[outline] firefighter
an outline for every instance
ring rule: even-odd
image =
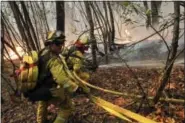
[[[84,80],[87,81],[89,80],[90,76],[88,72],[85,67],[86,67],[85,64],[85,56],[84,58],[85,53],[89,48],[89,46],[90,42],[88,37],[86,35],[84,38],[80,39],[78,39],[68,51],[65,51],[68,53],[64,53],[66,57],[65,57],[67,62],[70,69],[76,72],[79,77]]]
[[[40,51],[39,56],[39,64],[38,62],[39,69],[39,73],[38,82],[36,87],[33,91],[26,94],[25,93],[25,97],[27,97],[32,101],[38,101],[37,118],[37,122],[39,123],[43,123],[46,121],[47,117],[47,108],[49,104],[53,104],[57,106],[59,106],[59,111],[54,123],[65,123],[73,110],[73,106],[70,98],[70,94],[76,92],[78,88],[79,88],[77,84],[70,79],[69,79],[64,70],[63,63],[62,65],[61,59],[64,59],[64,57],[59,57],[60,52],[61,53],[64,46],[65,40],[65,35],[60,31],[53,31],[55,32],[50,32],[47,37],[45,44],[46,47],[42,50]]]

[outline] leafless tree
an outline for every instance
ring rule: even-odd
[[[175,16],[174,21],[173,36],[171,47],[169,54],[169,58],[168,56],[167,61],[165,68],[165,71],[164,72],[161,80],[161,84],[158,90],[154,99],[154,103],[157,103],[158,102],[165,87],[168,82],[170,74],[171,74],[171,71],[173,67],[174,59],[176,56],[178,45],[179,35],[179,31],[180,15],[180,6],[179,2],[176,2],[175,0],[174,5],[174,14]]]

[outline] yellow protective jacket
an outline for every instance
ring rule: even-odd
[[[62,62],[61,63],[61,59],[64,59],[64,57],[60,57],[53,53],[48,49],[46,48],[40,52],[40,59],[41,61],[39,67],[39,75],[40,85],[41,85],[46,81],[44,81],[46,77],[47,80],[48,74],[50,72],[49,77],[54,77],[53,78],[56,84],[62,88],[63,88],[69,92],[67,93],[71,93],[75,91],[78,87],[78,85],[73,82],[67,75],[64,69],[64,66]],[[48,102],[44,101],[40,101],[38,102],[37,115],[37,122],[40,123],[44,123],[46,119],[47,115],[47,112]],[[69,115],[69,111],[71,111],[71,107],[73,107],[69,104],[70,100],[68,97],[64,102],[60,108],[60,111],[58,115],[59,119],[58,118],[56,119],[56,123],[61,123],[63,122],[58,120],[62,118],[60,117],[63,117],[64,122],[65,121]],[[62,103],[63,100],[58,100]],[[52,86],[52,84],[48,84],[51,86]],[[56,86],[57,85],[53,86],[56,87]],[[50,75],[51,73],[51,76]]]
[[[40,63],[42,64],[38,66],[41,66],[39,71],[40,72],[39,75],[39,81],[42,82],[43,78],[44,78],[48,75],[45,74],[49,72],[53,78],[56,84],[66,89],[70,92],[75,92],[78,87],[78,85],[69,78],[65,71],[64,66],[61,59],[64,59],[64,57],[58,57],[60,56],[53,53],[47,49],[44,49],[41,54],[42,59],[40,60],[44,61]]]
[[[86,81],[88,81],[90,77],[89,73],[84,71],[84,56],[81,52],[76,49],[73,47],[71,48],[74,48],[71,52],[70,50],[72,49],[67,50],[66,49],[64,54],[68,54],[64,57],[67,57],[66,61],[69,68],[70,68],[77,73],[80,78]],[[72,53],[67,53],[70,52]]]

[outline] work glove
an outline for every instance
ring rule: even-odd
[[[51,88],[50,90],[52,97],[60,98],[61,100],[65,100],[64,88],[58,87],[60,88]]]

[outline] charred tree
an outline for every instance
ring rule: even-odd
[[[161,82],[161,84],[158,90],[154,99],[154,103],[156,104],[159,100],[165,87],[168,82],[169,77],[171,73],[171,71],[173,67],[174,62],[174,58],[176,57],[178,45],[179,35],[179,30],[180,14],[180,6],[179,2],[174,2],[174,14],[175,16],[174,21],[173,36],[170,52],[169,57],[168,56],[167,61]]]
[[[49,30],[50,30],[47,19],[46,13],[46,9],[44,3],[45,2],[41,2],[42,4],[43,11],[43,15],[45,22],[44,20],[46,27],[45,25],[46,28],[47,33]]]
[[[146,14],[147,17],[146,22],[146,26],[148,29],[149,25],[151,25],[151,15],[147,13]],[[146,13],[149,9],[147,1],[143,1],[143,3],[145,7]]]
[[[103,6],[105,14],[104,15],[100,9],[99,4],[98,6],[97,2],[92,2],[95,4],[91,4],[91,7],[92,9],[98,24],[101,28],[100,29],[103,39],[104,51],[105,54],[104,54],[99,51],[98,52],[102,58],[103,57],[105,56],[105,63],[107,63],[109,62],[108,59],[109,61],[108,57],[108,53],[109,43],[108,45],[109,39],[109,35],[110,27],[108,19],[108,13],[107,6],[105,2],[103,2]]]
[[[159,22],[159,13],[161,5],[162,2],[160,1],[151,1],[151,8],[152,14],[151,12],[152,22],[153,27],[154,26],[158,24]]]
[[[97,45],[94,33],[94,25],[92,17],[92,15],[90,7],[90,3],[88,2],[84,2],[87,16],[87,18],[90,28],[90,38],[92,42],[91,46],[92,54],[92,61],[94,66],[97,66],[96,53],[96,49]]]
[[[27,39],[27,37],[25,33],[26,32],[24,28],[22,23],[23,17],[16,3],[17,2],[10,1],[12,2],[9,2],[11,8],[14,15],[14,17],[16,21],[17,26],[22,38],[26,43],[28,51],[29,50],[31,50],[31,47],[29,43],[29,39]]]
[[[38,51],[40,48],[37,42],[38,42],[36,34],[32,23],[30,17],[26,6],[24,2],[22,1],[21,0],[21,5],[22,7],[25,20],[25,24],[24,25],[28,28],[26,29],[28,36],[28,38],[30,38],[32,43],[34,44],[32,44]]]
[[[4,36],[4,24],[2,18],[1,19],[1,27],[2,25],[1,30],[1,68],[2,74],[4,69],[3,70],[4,61],[4,57],[3,59],[4,53],[4,42],[3,44]]]
[[[64,6],[65,2],[63,1],[56,1],[56,12],[57,22],[56,29],[58,30],[62,30],[60,31],[65,32],[65,4]]]
[[[114,44],[115,34],[115,29],[114,22],[114,18],[112,10],[110,3],[110,1],[107,3],[110,15],[110,23],[111,29],[109,33],[110,33],[110,37],[109,40],[111,45],[110,49],[111,48],[115,49],[115,44],[114,46],[115,42]]]
[[[35,29],[34,31],[33,26],[29,16],[27,8],[24,3],[25,2],[21,2],[21,6],[23,11],[23,15],[21,12],[19,7],[16,2],[12,1],[10,1],[9,4],[12,10],[14,17],[16,21],[17,26],[22,38],[23,38],[23,40],[26,44],[28,50],[39,50],[38,44],[37,43],[37,39],[35,33]]]
[[[104,21],[106,21],[104,23],[105,29],[103,33],[104,41],[104,51],[106,56],[105,57],[105,62],[107,65],[109,61],[108,56],[108,46],[110,48],[111,47],[110,38],[109,34],[111,30],[110,27],[108,17],[108,13],[107,9],[106,2],[103,2],[103,6],[105,11],[105,17]]]

